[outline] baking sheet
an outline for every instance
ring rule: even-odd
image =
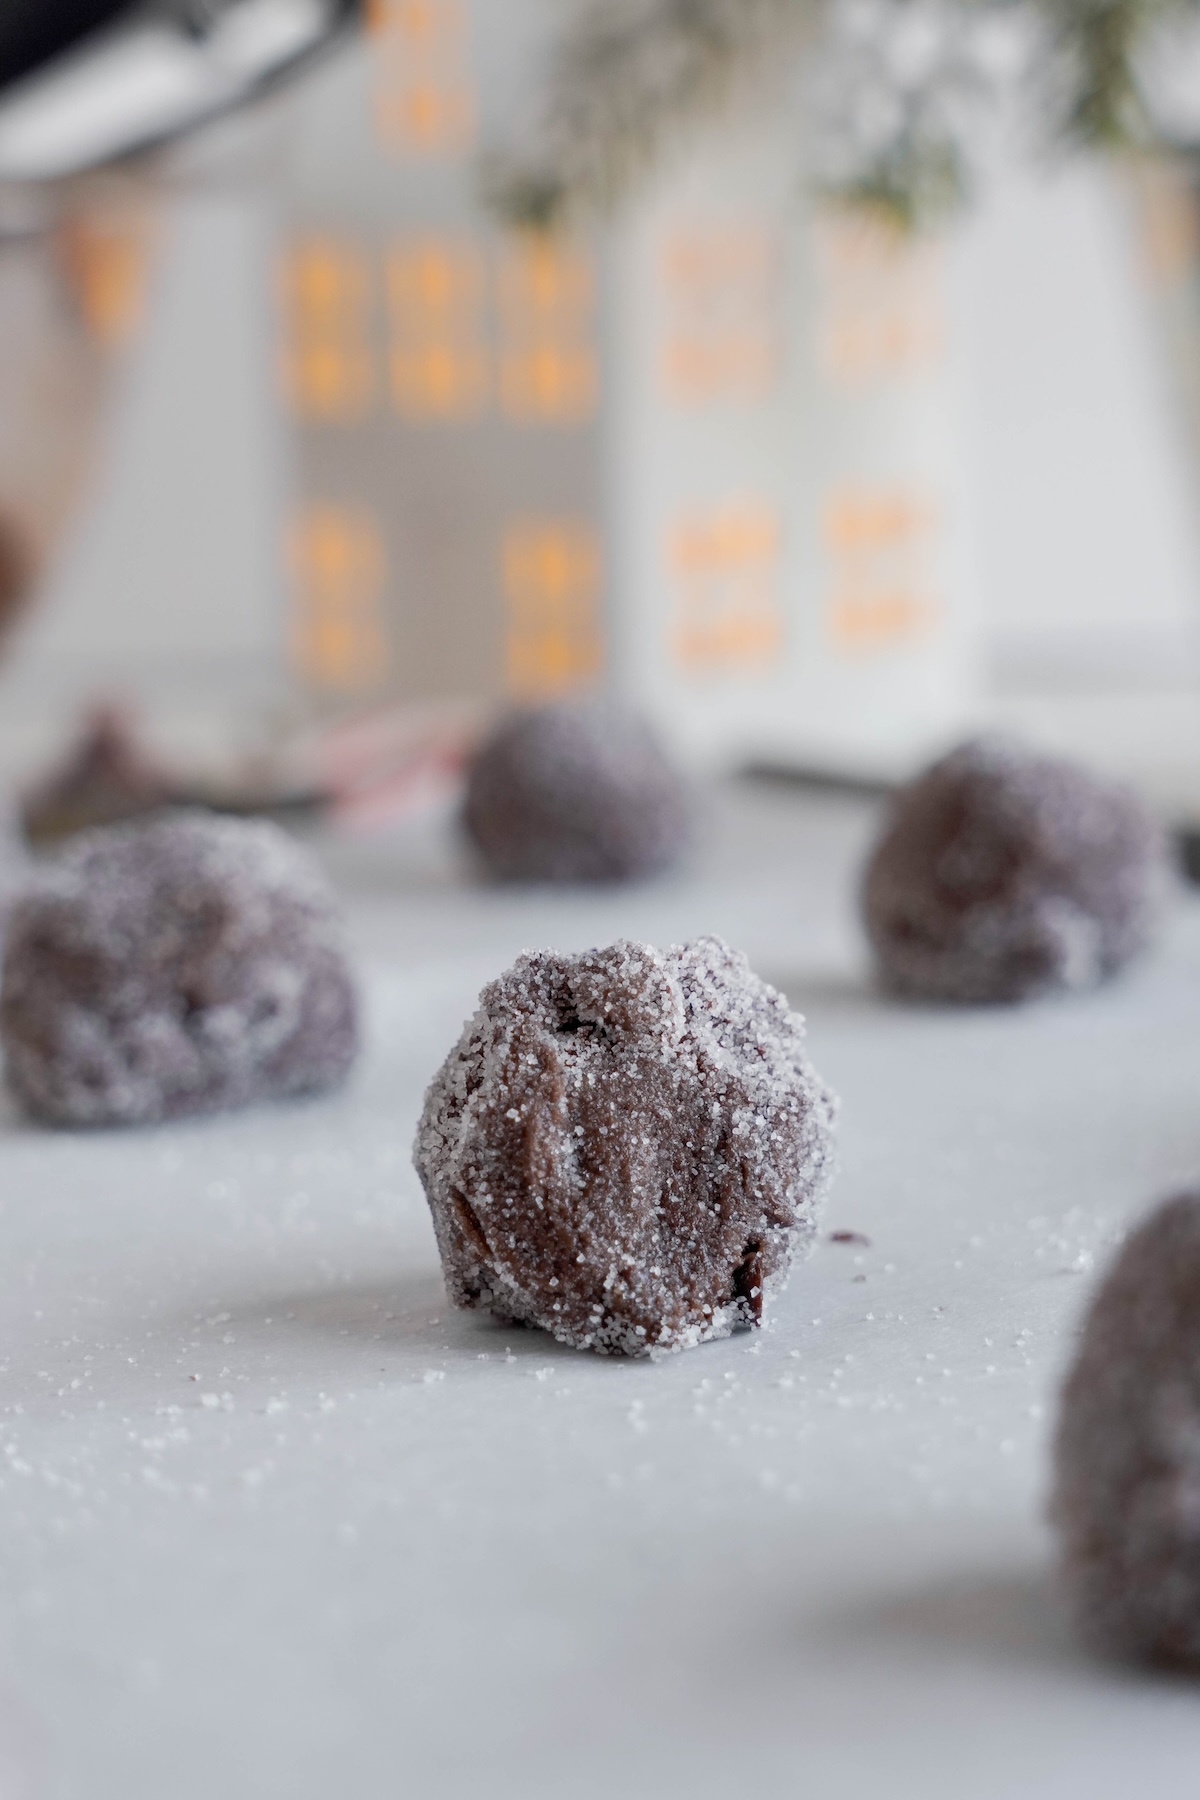
[[[0,1127],[0,1570],[0,1794],[86,1800],[315,1800],[339,1793],[682,1794],[747,1787],[817,1795],[1046,1800],[1194,1790],[1200,1711],[1188,1684],[1100,1667],[1075,1648],[1053,1593],[1042,1513],[1054,1388],[1089,1286],[1126,1220],[1200,1167],[1200,905],[1181,899],[1160,949],[1119,984],[1091,997],[1026,1009],[960,1014],[887,1005],[866,984],[849,898],[874,813],[862,802],[744,787],[715,796],[710,840],[691,871],[655,887],[595,894],[490,893],[463,876],[438,829],[407,842],[326,851],[348,900],[369,1003],[369,1046],[351,1087],[329,1100],[139,1133],[53,1135],[6,1115]],[[486,980],[526,945],[580,946],[626,934],[664,942],[721,930],[808,1013],[812,1059],[843,1095],[842,1162],[826,1224],[868,1235],[870,1247],[826,1242],[795,1276],[768,1329],[652,1365],[604,1361],[448,1308],[409,1146],[424,1086]]]

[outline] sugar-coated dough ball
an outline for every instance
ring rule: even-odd
[[[324,878],[308,856],[275,825],[182,812],[81,834],[17,901],[10,918],[0,991],[0,1025],[8,1083],[30,1113],[46,1121],[77,1126],[146,1122],[328,1088],[344,1077],[357,1051],[357,994],[341,947],[336,906]]]
[[[1200,1193],[1188,1193],[1161,1206],[1129,1237],[1104,1281],[1087,1318],[1080,1346],[1065,1386],[1056,1443],[1056,1481],[1052,1513],[1060,1536],[1065,1583],[1082,1631],[1097,1648],[1117,1656],[1200,1668]]]
[[[119,823],[161,811],[172,803],[172,783],[139,743],[129,719],[119,708],[103,705],[90,712],[65,757],[25,797],[22,810],[25,831],[34,844],[54,844],[82,830]]]
[[[0,794],[0,940],[6,927],[8,916],[16,900],[33,877],[34,867],[18,818],[15,803]]]
[[[784,1286],[794,1256],[810,1249],[831,1167],[835,1102],[804,1055],[802,1020],[719,939],[710,937],[664,951],[627,941],[576,956],[528,954],[482,992],[480,1007],[428,1090],[414,1156],[429,1200],[449,1291],[456,1304],[543,1328],[568,1345],[630,1355],[685,1348],[759,1322],[764,1301]]]
[[[34,584],[34,565],[30,547],[25,535],[13,519],[0,512],[0,642],[6,639],[12,627],[26,609]]]
[[[632,880],[665,870],[680,857],[688,834],[688,807],[684,786],[642,718],[613,702],[595,700],[558,703],[511,713],[477,749],[469,769],[463,823],[489,871],[499,879],[574,882]]]
[[[1016,1002],[1048,992],[1092,986],[1119,970],[1148,940],[1165,884],[1166,855],[1161,831],[1137,796],[1062,759],[1030,753],[1001,739],[967,743],[934,765],[898,795],[866,870],[863,898],[865,921],[883,983],[898,995],[961,1003]]]

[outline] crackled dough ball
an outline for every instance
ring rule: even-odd
[[[1077,989],[1096,984],[1121,968],[1147,942],[1165,885],[1166,854],[1161,830],[1135,795],[1066,761],[1031,753],[1001,739],[969,742],[932,766],[897,797],[865,874],[862,909],[883,984],[899,995],[960,1003],[1017,1002],[1057,989]]]
[[[642,718],[609,701],[562,702],[510,714],[478,748],[469,767],[464,814],[465,828],[492,876],[508,880],[580,882],[634,879],[659,873],[679,859],[688,835],[688,806],[683,783]]]
[[[1126,1241],[1090,1309],[1078,1352],[1064,1389],[1057,1439],[1053,1516],[1059,1534],[1065,1583],[1082,1632],[1098,1649],[1118,1656],[1200,1669],[1200,1193],[1187,1193],[1158,1208]]]
[[[328,1088],[343,1079],[357,1051],[356,994],[340,943],[337,913],[329,888],[309,857],[274,825],[182,812],[81,834],[18,900],[10,917],[0,990],[0,1025],[8,1083],[30,1114],[48,1122],[79,1126],[146,1122]]]
[[[718,938],[662,951],[627,941],[576,956],[528,954],[482,992],[480,1007],[428,1090],[414,1156],[431,1208],[449,1291],[454,1302],[545,1329],[567,1345],[627,1355],[682,1349],[760,1322],[765,1301],[784,1287],[793,1258],[811,1247],[831,1166],[835,1102],[805,1057],[802,1020]]]

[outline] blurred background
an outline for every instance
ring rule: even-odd
[[[191,38],[252,16],[286,62],[308,28],[323,46],[295,78],[162,150],[87,138],[86,58],[71,50],[65,102],[40,64],[11,85],[0,118],[0,495],[9,625],[0,672],[0,779],[19,790],[43,780],[105,706],[98,757],[116,785],[166,782],[252,806],[327,801],[347,827],[382,832],[446,798],[465,742],[497,704],[611,686],[647,708],[680,757],[704,771],[762,767],[872,784],[892,781],[967,729],[998,723],[1131,776],[1179,821],[1200,813],[1200,408],[1195,400],[1197,221],[1188,169],[1159,157],[1065,156],[1004,129],[982,134],[986,177],[952,222],[911,227],[819,191],[802,75],[776,72],[681,131],[606,211],[579,209],[563,228],[534,232],[489,196],[489,175],[536,133],[577,6],[545,0],[382,0],[330,17],[295,0],[242,0],[192,11]],[[254,31],[221,51],[253,62]],[[53,104],[76,136],[55,150]],[[849,21],[872,42],[879,11]],[[77,41],[110,44],[111,19]],[[834,104],[854,110],[852,78]]]

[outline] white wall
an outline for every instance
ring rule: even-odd
[[[283,606],[279,547],[286,447],[274,391],[274,341],[269,273],[270,218],[254,201],[220,194],[183,199],[170,214],[153,277],[149,317],[117,393],[93,491],[0,678],[0,755],[20,766],[56,747],[75,704],[93,695],[124,694],[139,703],[156,737],[191,754],[208,754],[230,730],[244,738],[281,693]]]

